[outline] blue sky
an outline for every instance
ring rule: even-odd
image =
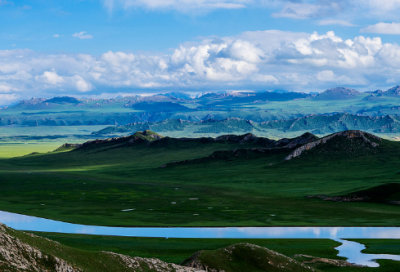
[[[0,105],[22,99],[60,95],[107,96],[134,93],[158,93],[178,90],[192,92],[231,90],[265,90],[283,88],[296,91],[319,91],[336,86],[348,86],[362,91],[388,87],[399,84],[400,50],[398,43],[400,31],[400,23],[397,15],[400,10],[400,0],[355,0],[351,1],[327,0],[159,0],[75,0],[68,1],[46,0],[0,0]]]

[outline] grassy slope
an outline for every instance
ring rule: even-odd
[[[399,181],[398,168],[400,149],[399,143],[384,141],[377,150],[379,153],[362,156],[322,157],[312,158],[303,157],[280,164],[286,153],[227,160],[208,160],[201,163],[189,163],[160,169],[159,166],[171,161],[203,157],[217,150],[238,148],[233,144],[196,144],[182,143],[153,148],[139,146],[107,150],[92,149],[0,160],[0,209],[77,223],[102,225],[171,226],[284,226],[292,225],[303,226],[387,226],[400,225],[400,207],[382,204],[362,203],[336,203],[304,198],[316,194],[338,195],[387,183]],[[130,213],[120,211],[134,208]]]
[[[214,250],[238,243],[249,243],[265,247],[290,257],[292,257],[296,254],[302,254],[333,259],[344,259],[337,256],[337,251],[333,248],[340,244],[332,240],[324,239],[175,239],[124,237],[50,233],[34,233],[69,246],[87,251],[111,251],[130,256],[155,257],[167,262],[179,264],[189,256],[195,252],[201,250]],[[400,240],[386,240],[364,239],[362,240],[355,240],[367,245],[368,249],[372,249],[368,253],[400,254]],[[380,260],[381,268],[351,268],[347,267],[343,268],[322,264],[314,265],[318,268],[324,271],[341,271],[394,272],[399,266],[399,262],[392,261]]]
[[[63,245],[64,244],[56,244],[52,241],[51,241],[37,237],[33,237],[23,232],[18,231],[8,228],[7,233],[19,239],[24,243],[26,243],[40,250],[45,254],[57,257],[62,259],[75,267],[78,267],[82,269],[86,272],[115,271],[130,271],[114,257],[100,251],[91,251],[79,249]]]
[[[177,239],[125,237],[88,235],[49,233],[45,233],[41,232],[36,234],[59,242],[66,245],[82,249],[95,251],[102,250],[115,252],[129,256],[154,257],[158,258],[164,261],[179,264],[198,250],[213,250],[234,244],[244,242],[266,247],[270,249],[291,257],[297,254],[303,254],[323,257],[328,258],[337,258],[337,251],[333,248],[341,244],[332,240],[324,239]]]

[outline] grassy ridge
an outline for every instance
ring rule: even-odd
[[[249,243],[265,247],[283,254],[292,258],[296,254],[303,254],[335,259],[344,259],[336,256],[338,251],[333,248],[340,245],[340,243],[327,239],[181,239],[171,238],[167,239],[161,238],[119,237],[113,236],[84,235],[34,232],[34,234],[54,240],[69,246],[91,251],[98,251],[102,250],[109,251],[131,256],[151,257],[155,257],[167,262],[179,264],[196,252],[202,250],[214,250],[239,243]]]
[[[174,239],[126,237],[86,235],[70,234],[48,233],[43,233],[35,232],[34,234],[48,238],[61,243],[70,247],[77,248],[87,251],[111,251],[131,256],[154,257],[158,258],[164,261],[178,264],[190,256],[195,252],[202,250],[214,250],[239,243],[249,243],[265,247],[290,257],[299,254],[309,255],[324,258],[344,260],[345,259],[337,256],[337,250],[333,249],[340,244],[335,241],[327,239]],[[366,253],[383,254],[400,254],[400,240],[360,239],[353,240],[366,245],[368,249],[363,251]],[[385,260],[379,260],[380,268],[370,268],[336,267],[321,263],[313,266],[324,271],[343,271],[392,272],[397,271],[400,262]]]

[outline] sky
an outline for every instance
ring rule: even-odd
[[[255,91],[281,89],[303,92],[320,92],[333,87],[342,86],[364,91],[385,90],[400,83],[400,17],[400,0],[180,0],[0,0],[0,105],[5,105],[33,97],[73,96],[82,97],[111,97],[119,95],[162,93],[174,91],[198,92],[245,90]]]

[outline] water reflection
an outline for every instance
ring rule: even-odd
[[[400,228],[392,227],[239,227],[217,228],[145,228],[91,226],[74,224],[6,212],[0,211],[0,222],[5,224],[12,228],[19,230],[81,234],[106,235],[144,237],[196,238],[303,238],[311,239],[316,238],[321,238],[333,239],[343,244],[337,248],[339,252],[338,256],[347,257],[349,262],[374,267],[380,266],[373,259],[390,259],[400,261],[400,256],[392,255],[385,255],[363,254],[361,252],[365,247],[361,244],[340,239],[347,238],[360,239],[364,238],[387,239],[396,239],[400,238]]]
[[[396,255],[382,254],[365,254],[360,252],[365,249],[365,246],[361,244],[352,241],[348,241],[339,239],[334,239],[337,241],[342,243],[342,245],[336,248],[339,251],[338,256],[347,258],[347,261],[351,263],[359,264],[371,267],[379,267],[379,264],[373,260],[382,259],[393,260],[400,261],[400,256]]]

